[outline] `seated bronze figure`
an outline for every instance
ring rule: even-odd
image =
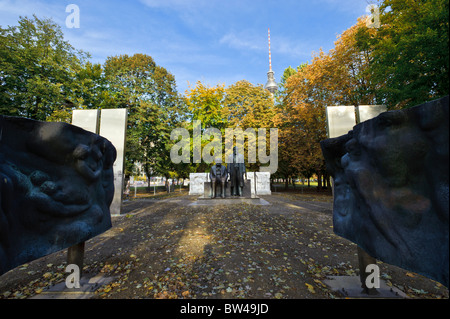
[[[216,198],[217,196],[217,186],[220,186],[221,191],[220,196],[220,197],[225,198],[226,194],[226,185],[228,177],[228,173],[226,167],[224,166],[220,163],[216,163],[216,165],[212,166],[211,171],[210,169],[211,191],[211,198]]]

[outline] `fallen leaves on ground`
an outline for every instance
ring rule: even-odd
[[[302,198],[311,201],[320,199],[309,195],[288,194],[271,206],[258,206],[245,204],[212,206],[188,206],[189,201],[179,197],[160,200],[139,200],[126,203],[126,214],[113,220],[114,228],[86,243],[85,264],[82,272],[88,275],[102,274],[114,278],[109,284],[99,287],[95,293],[95,298],[149,298],[164,299],[217,298],[269,298],[274,299],[297,298],[339,298],[322,281],[329,276],[358,276],[356,246],[333,233],[331,211],[315,211],[297,208]],[[58,258],[50,255],[37,270],[33,262],[17,268],[14,272],[31,276],[33,280],[0,292],[0,298],[26,298],[43,291],[52,284],[63,281],[66,277],[65,266],[60,253]],[[422,287],[405,285],[402,290],[414,298],[448,298],[448,290],[436,284],[436,293]],[[393,274],[382,273],[382,278],[392,285],[396,284]],[[419,280],[416,275],[411,276],[404,271],[408,280]],[[297,205],[284,205],[293,199]]]

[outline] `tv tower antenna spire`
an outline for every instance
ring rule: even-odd
[[[271,56],[271,52],[270,37],[270,27],[268,30],[268,37],[269,53],[269,65],[270,69],[268,70],[272,71]]]
[[[267,73],[268,80],[264,88],[268,90],[273,94],[277,91],[278,87],[275,81],[274,77],[274,73],[272,69],[271,56],[270,34],[270,27],[268,30],[268,34],[269,54],[269,70]]]

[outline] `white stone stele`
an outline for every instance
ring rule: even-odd
[[[99,122],[100,110],[96,109],[94,110],[73,110],[72,117],[72,124],[76,126],[80,127],[90,132],[98,134],[99,132]]]
[[[204,191],[204,184],[205,182],[209,182],[209,174],[205,173],[190,173],[189,178],[190,182],[189,183],[189,195],[203,195]]]
[[[387,111],[386,105],[360,105],[358,106],[326,106],[326,112],[328,136],[330,138],[337,137],[348,133],[348,131],[351,131],[356,124],[373,118],[379,115],[379,114]]]
[[[270,172],[255,172],[255,181],[256,179],[255,187],[256,195],[271,195],[270,182]]]
[[[251,196],[263,195],[271,195],[270,184],[270,172],[247,172],[246,174],[248,179],[250,180]],[[189,195],[197,195],[201,196],[204,192],[204,182],[210,182],[208,173],[190,173],[189,178],[190,181],[189,186]]]
[[[115,191],[113,200],[110,206],[111,215],[120,215],[122,210],[122,200],[124,173],[124,161],[127,119],[127,109],[121,109],[86,110],[74,110],[72,116],[72,124],[80,127],[88,131],[98,134],[107,139],[116,147],[117,156],[113,166]]]
[[[115,194],[113,200],[110,206],[111,215],[120,215],[122,210],[122,200],[124,176],[125,148],[126,135],[127,115],[127,109],[123,108],[121,109],[105,109],[101,110],[100,125],[99,135],[109,140],[113,144],[116,149],[117,155],[116,160],[113,165]]]

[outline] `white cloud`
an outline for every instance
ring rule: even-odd
[[[281,55],[295,57],[307,57],[311,56],[312,51],[319,48],[318,44],[313,42],[310,40],[304,40],[298,37],[294,38],[283,35],[277,35],[271,34],[271,46],[272,58],[276,55]],[[219,43],[221,44],[237,50],[249,50],[263,53],[264,51],[268,56],[268,41],[267,34],[263,32],[258,33],[257,35],[250,32],[242,32],[238,33],[230,32],[221,37]]]
[[[312,41],[301,38],[296,38],[294,39],[282,36],[275,39],[271,40],[271,49],[274,54],[279,54],[287,56],[304,58],[305,57],[309,58],[313,51],[317,51],[321,45]]]
[[[247,34],[243,33],[237,34],[233,32],[229,32],[222,37],[219,41],[220,44],[228,45],[229,47],[237,49],[245,49],[261,51],[261,50],[265,49],[262,43],[262,39],[256,40],[257,37],[251,35],[247,33]]]

